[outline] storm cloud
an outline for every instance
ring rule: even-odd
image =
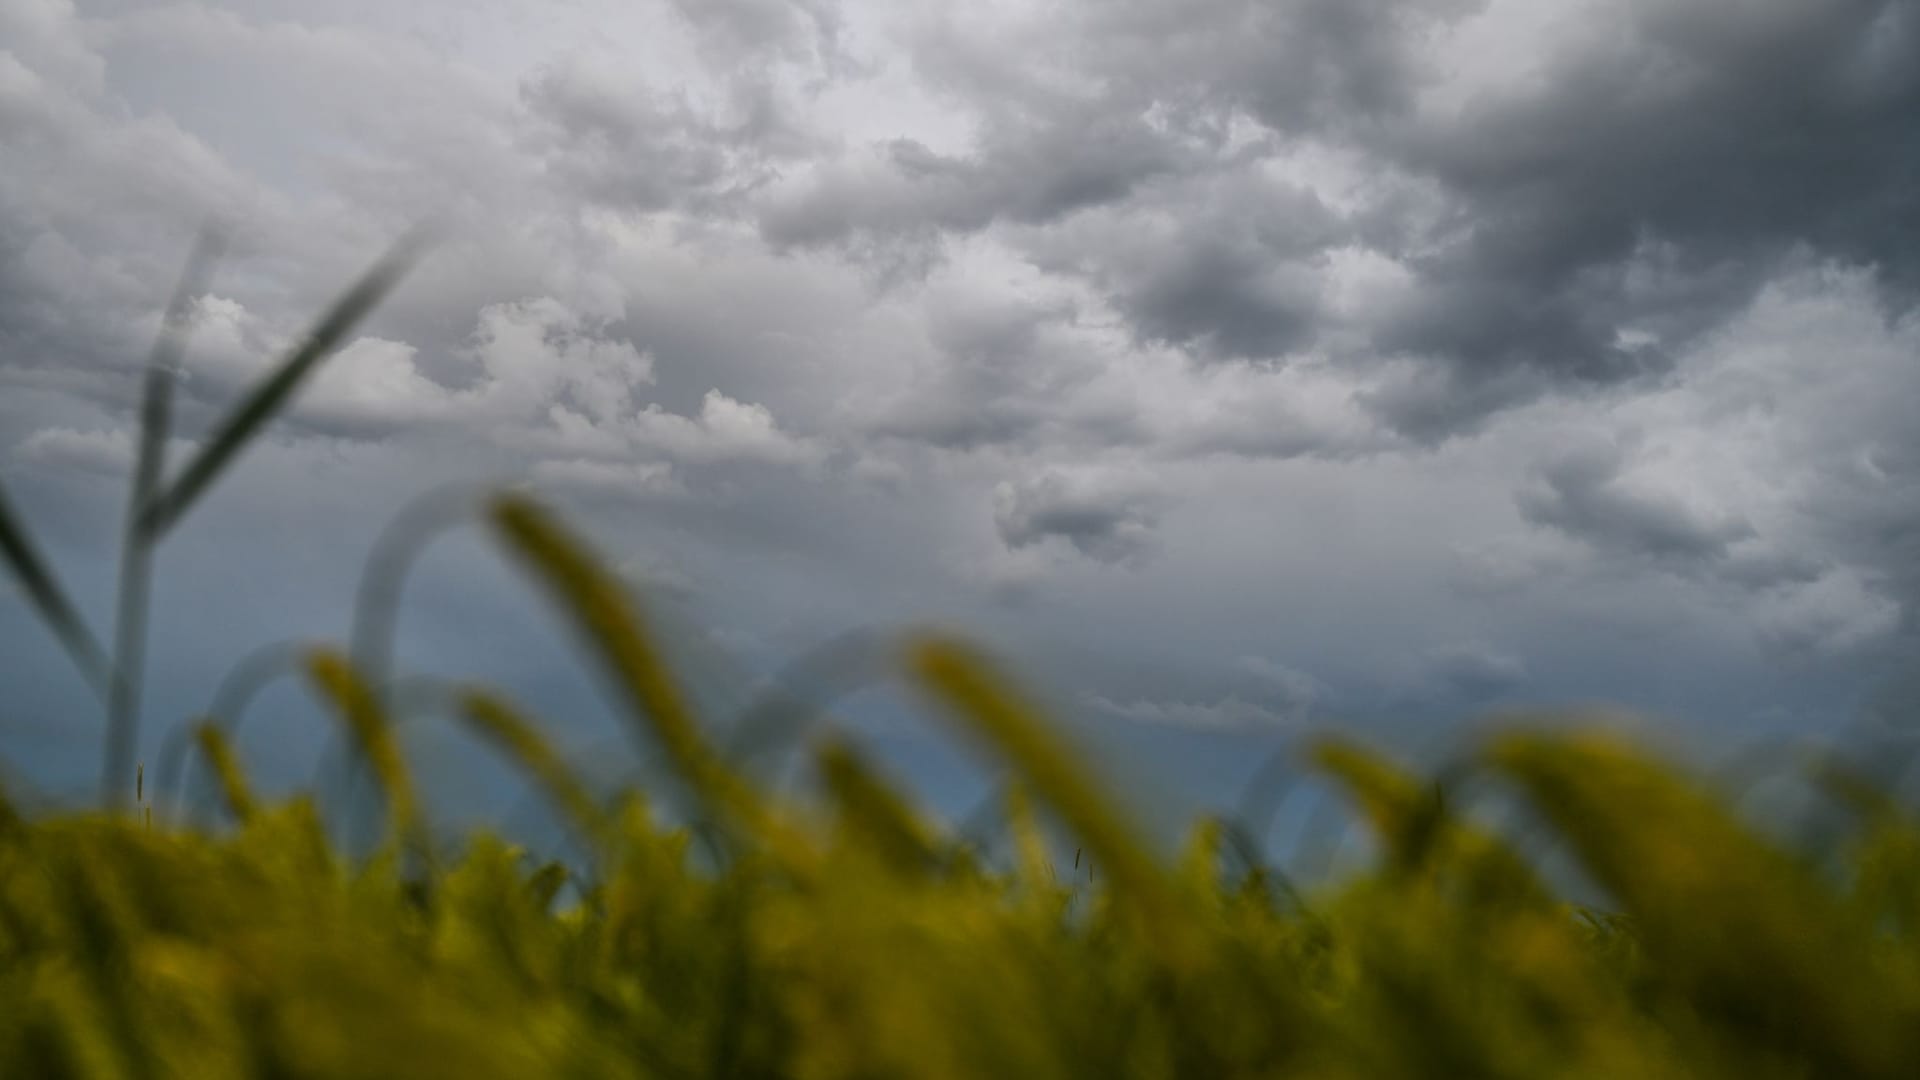
[[[850,628],[939,621],[999,642],[1095,732],[1161,728],[1251,739],[1377,714],[1416,724],[1505,701],[1605,700],[1722,730],[1890,722],[1920,630],[1920,240],[1920,4],[1910,0],[1405,0],[1131,0],[990,6],[779,0],[522,5],[14,0],[0,3],[0,471],[95,621],[104,618],[140,363],[196,231],[222,222],[232,249],[194,305],[181,379],[176,461],[343,285],[407,228],[432,219],[446,239],[326,366],[163,556],[151,732],[199,708],[224,670],[266,639],[339,636],[360,559],[385,522],[424,491],[526,483],[566,508],[614,560],[665,591],[714,646],[703,686],[745,685]],[[421,669],[497,674],[557,715],[603,717],[506,572],[467,529],[425,558],[402,655]],[[14,593],[0,591],[0,677],[19,689],[0,732],[55,777],[82,774],[90,733],[56,718],[93,713]],[[582,718],[572,743],[605,737]]]

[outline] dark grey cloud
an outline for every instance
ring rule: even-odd
[[[931,233],[972,233],[1000,221],[1034,225],[1123,199],[1152,177],[1176,169],[1181,159],[1138,117],[1116,116],[1094,105],[1076,105],[1041,120],[1021,119],[988,130],[978,147],[966,155],[941,154],[912,138],[893,139],[847,162],[821,169],[770,200],[761,215],[762,234],[775,245],[846,245],[858,240],[913,240]]]
[[[1802,669],[1835,656],[1907,649],[1920,596],[1913,572],[1913,523],[1920,520],[1910,426],[1892,402],[1912,397],[1918,338],[1913,314],[1888,321],[1875,274],[1809,261],[1766,287],[1753,305],[1682,363],[1661,388],[1569,399],[1528,410],[1539,416],[1542,460],[1514,498],[1514,508],[1536,531],[1489,566],[1489,580],[1526,580],[1534,588],[1580,580],[1595,588],[1659,579],[1720,609],[1778,658]]]
[[[1360,0],[1291,0],[1279,4],[1249,0],[1208,0],[1178,5],[1141,0],[1058,9],[1058,21],[1033,24],[1019,44],[1033,49],[1044,35],[1073,43],[1033,75],[1020,70],[1038,50],[1009,54],[1004,42],[983,42],[966,33],[942,33],[951,23],[936,23],[927,36],[922,63],[935,81],[952,86],[969,99],[987,99],[1034,85],[1072,84],[1072,74],[1097,81],[1106,95],[1128,108],[1160,103],[1185,131],[1219,131],[1218,113],[1223,106],[1247,110],[1271,128],[1286,131],[1346,126],[1403,111],[1410,105],[1426,66],[1421,43],[1434,28],[1483,6],[1476,0]],[[1050,84],[1045,77],[1056,64],[1068,71]]]
[[[1033,479],[1002,484],[995,494],[994,519],[1001,540],[1011,549],[1022,549],[1054,539],[1062,540],[1085,557],[1103,563],[1136,564],[1153,553],[1153,531],[1159,519],[1161,499],[1122,478],[1080,477],[1050,472]]]
[[[1439,180],[1456,212],[1414,260],[1421,286],[1379,329],[1382,347],[1437,357],[1471,376],[1519,367],[1538,367],[1579,383],[1608,383],[1667,368],[1675,353],[1749,300],[1785,256],[1799,247],[1877,270],[1898,305],[1912,303],[1920,261],[1903,237],[1920,227],[1920,140],[1908,118],[1920,110],[1920,18],[1908,0],[1867,0],[1838,4],[1709,5],[1650,3],[1621,5],[1604,35],[1557,50],[1552,77],[1528,89],[1471,100],[1443,120],[1407,117],[1376,144],[1395,165]],[[1645,334],[1650,342],[1622,343],[1623,330]]]
[[[1675,358],[1742,308],[1797,250],[1877,268],[1891,303],[1910,304],[1920,280],[1909,237],[1920,225],[1920,143],[1908,118],[1920,109],[1920,19],[1911,0],[1700,6],[1659,0],[1611,5],[1572,19],[1563,37],[1532,43],[1542,73],[1451,92],[1431,45],[1483,12],[1480,3],[1221,3],[1072,6],[988,41],[932,23],[915,60],[972,111],[979,132],[968,152],[942,154],[907,140],[823,171],[767,204],[761,227],[778,244],[842,243],[860,233],[910,239],[922,253],[941,236],[1065,223],[1093,211],[1098,225],[1063,238],[1050,229],[1014,238],[1042,267],[1085,276],[1145,340],[1173,344],[1203,356],[1275,358],[1303,349],[1333,350],[1353,363],[1403,357],[1433,372],[1373,399],[1388,422],[1426,442],[1469,430],[1489,414],[1563,388],[1603,387],[1671,371]],[[1263,184],[1220,185],[1218,177],[1245,164],[1282,162],[1304,151],[1348,156],[1350,204],[1333,213],[1297,203],[1287,235],[1276,235]],[[1320,302],[1324,254],[1356,243],[1399,264],[1407,280],[1364,311],[1339,319]],[[1042,36],[1075,44],[1029,66]],[[1163,234],[1156,250],[1127,240],[1132,231]]]
[[[965,449],[1018,440],[1047,419],[1049,402],[1042,399],[1050,365],[1039,351],[1049,323],[1064,314],[1033,303],[975,302],[960,298],[931,314],[927,337],[937,353],[939,369],[928,385],[918,389],[884,416],[877,429],[880,434],[924,440],[934,445]]]
[[[1202,351],[1240,357],[1279,357],[1311,340],[1315,317],[1317,282],[1311,267],[1275,265],[1270,252],[1242,247],[1197,245],[1170,253],[1172,260],[1147,270],[1117,300],[1132,317],[1142,336],[1148,340],[1193,346]]]
[[[1920,671],[1910,664],[1894,665],[1893,672],[1875,687],[1866,707],[1866,715],[1874,721],[1895,731],[1910,732],[1920,727]]]
[[[1835,632],[1835,620],[1844,621],[1848,615],[1815,611],[1827,600],[1818,599],[1836,565],[1832,557],[1767,538],[1739,512],[1715,507],[1659,487],[1660,470],[1637,480],[1624,474],[1629,453],[1617,446],[1567,454],[1540,469],[1535,484],[1516,493],[1515,502],[1523,521],[1578,541],[1605,562],[1629,568],[1669,573],[1752,595],[1778,593],[1788,598],[1779,603],[1788,611],[1762,632],[1773,644],[1792,650],[1813,647]]]
[[[1497,373],[1470,373],[1423,358],[1393,371],[1383,382],[1364,391],[1359,397],[1384,424],[1416,443],[1432,446],[1456,436],[1471,434],[1498,412],[1535,400],[1559,387],[1553,375],[1536,369],[1514,368]]]
[[[1856,460],[1852,469],[1835,469],[1827,483],[1809,499],[1810,510],[1816,514],[1831,550],[1850,564],[1864,568],[1874,586],[1901,604],[1901,631],[1910,640],[1920,639],[1920,441],[1909,428],[1885,433],[1890,436]]]
[[[830,0],[671,0],[672,8],[695,29],[702,46],[709,51],[712,63],[721,70],[766,59],[809,59],[823,62],[838,59],[844,26],[838,5]]]
[[[1143,198],[1022,239],[1030,258],[1051,272],[1081,276],[1103,294],[1141,342],[1179,347],[1201,360],[1274,358],[1316,344],[1324,318],[1325,253],[1350,235],[1350,228],[1314,194],[1296,184],[1227,165],[1225,171],[1185,183],[1155,198]]]
[[[1082,250],[1040,238],[1032,255],[1049,268],[1073,267],[1107,291],[1145,340],[1191,346],[1208,355],[1273,357],[1312,340],[1317,321],[1310,259],[1352,231],[1327,227],[1327,214],[1290,186],[1222,171],[1268,159],[1281,144],[1238,121],[1251,116],[1281,133],[1344,131],[1357,121],[1405,108],[1418,81],[1418,36],[1457,4],[1253,4],[1233,1],[1178,7],[1138,3],[1059,9],[997,39],[959,30],[942,14],[923,29],[913,57],[918,69],[974,116],[976,134],[965,152],[938,153],[913,140],[899,140],[812,176],[771,200],[761,219],[764,233],[779,244],[840,244],[877,238],[924,247],[932,237],[987,229],[1046,226],[1103,208],[1118,211],[1083,230],[1108,235]],[[1157,234],[1157,250],[1125,240],[1136,229]]]
[[[1542,487],[1523,492],[1515,497],[1523,517],[1531,523],[1556,529],[1592,544],[1603,552],[1682,566],[1725,560],[1732,544],[1754,536],[1752,525],[1736,518],[1716,520],[1670,493],[1632,490],[1621,483],[1622,457],[1616,452],[1601,451],[1568,456],[1541,469]]]
[[[931,350],[924,374],[872,418],[870,433],[955,450],[1020,446],[1073,446],[1106,448],[1143,444],[1153,440],[1132,401],[1099,399],[1098,384],[1110,374],[1110,356],[1084,338],[1072,303],[997,293],[974,295],[959,293],[930,297],[925,307],[926,340]]]
[[[795,129],[778,94],[764,84],[741,88],[726,115],[712,115],[680,94],[663,93],[616,73],[567,66],[546,71],[524,84],[521,92],[532,122],[529,140],[561,180],[583,200],[643,212],[701,204],[721,210],[770,180],[779,161],[805,151],[807,136]]]
[[[1759,536],[1735,546],[1711,572],[1743,589],[1800,595],[1813,625],[1858,617],[1861,625],[1911,634],[1920,605],[1920,574],[1916,574],[1915,522],[1920,522],[1920,443],[1900,404],[1920,387],[1920,316],[1912,310],[1889,320],[1884,306],[1883,277],[1865,269],[1842,271],[1827,263],[1769,285],[1755,307],[1709,350],[1732,370],[1695,391],[1713,404],[1697,421],[1709,431],[1738,432],[1755,458],[1752,475],[1727,475],[1741,494],[1718,490],[1715,472],[1693,482],[1703,494],[1749,501]],[[1716,455],[1716,436],[1702,433],[1695,454]],[[1717,394],[1705,389],[1724,382]]]
[[[1412,687],[1420,698],[1480,703],[1516,690],[1527,682],[1529,675],[1525,662],[1517,656],[1501,651],[1483,642],[1468,641],[1453,643],[1430,650],[1415,666]]]

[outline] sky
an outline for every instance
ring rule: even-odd
[[[526,485],[567,514],[665,619],[710,712],[726,716],[760,680],[853,631],[941,625],[980,639],[1060,712],[1104,765],[1181,805],[1229,802],[1269,752],[1312,730],[1356,729],[1416,752],[1504,710],[1603,704],[1650,737],[1715,748],[1785,733],[1832,738],[1907,730],[1920,699],[1920,124],[1920,3],[1913,0],[994,0],[679,0],[227,2],[0,0],[0,478],[105,638],[141,365],[197,232],[216,221],[231,243],[192,312],[180,377],[175,463],[345,285],[411,226],[437,221],[441,241],[161,550],[142,757],[251,653],[280,641],[343,641],[364,558],[387,523],[427,492]],[[398,647],[402,670],[501,683],[542,711],[581,761],[645,773],[554,618],[475,524],[434,539],[406,585]],[[0,592],[0,761],[43,792],[83,794],[96,773],[100,711],[15,591]],[[848,721],[941,804],[963,806],[985,781],[892,683],[851,698]],[[242,751],[270,778],[309,776],[326,730],[289,679],[264,691]],[[443,796],[507,813],[511,783],[441,730],[414,736]]]

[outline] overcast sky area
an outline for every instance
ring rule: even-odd
[[[1266,750],[1305,730],[1346,725],[1421,744],[1503,707],[1610,702],[1675,740],[1727,744],[1781,731],[1835,736],[1910,723],[1920,618],[1920,0],[1062,0],[1048,3],[794,0],[0,1],[0,477],[105,637],[141,364],[199,226],[225,222],[232,248],[195,304],[180,385],[175,462],[334,295],[411,225],[437,218],[445,238],[160,552],[145,754],[253,648],[282,639],[342,640],[362,560],[382,526],[423,491],[529,482],[686,627],[718,710],[754,679],[856,627],[955,626],[991,644],[1098,744],[1192,798],[1228,800]],[[625,744],[549,613],[472,527],[429,548],[405,596],[402,667],[496,681],[552,715],[575,753],[612,758]],[[0,592],[0,758],[48,791],[84,792],[95,774],[100,710],[16,593]],[[292,684],[263,695],[243,752],[280,776],[307,771],[319,744]],[[926,785],[967,767],[869,693],[872,734]]]

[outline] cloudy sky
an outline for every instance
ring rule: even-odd
[[[341,287],[411,225],[439,219],[446,238],[161,552],[147,749],[255,646],[344,636],[361,561],[382,526],[419,494],[449,485],[533,483],[684,624],[717,698],[850,629],[940,623],[989,640],[1099,743],[1181,791],[1228,798],[1267,747],[1314,726],[1371,725],[1417,743],[1492,709],[1540,703],[1616,702],[1658,730],[1709,741],[1900,723],[1920,633],[1920,1],[1903,0],[995,0],[676,0],[0,1],[0,475],[99,628],[106,629],[139,366],[200,225],[224,222],[232,247],[193,309],[175,460]],[[541,607],[471,528],[435,543],[408,588],[399,651],[409,669],[494,678],[550,711],[582,754],[618,739]],[[16,595],[0,591],[0,751],[48,790],[84,790],[102,732],[97,709]],[[878,694],[872,733],[928,784],[962,769]],[[313,725],[262,716],[246,752],[271,772],[310,768]]]

